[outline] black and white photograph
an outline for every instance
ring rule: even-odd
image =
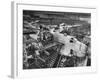
[[[23,63],[23,68],[24,70],[31,69],[36,69],[55,68],[61,68],[80,67],[90,67],[91,65],[91,13],[73,12],[67,12],[51,11],[33,10],[23,10],[22,16],[23,18],[23,30],[22,28],[23,41],[22,46],[23,44],[23,51],[22,55]]]

